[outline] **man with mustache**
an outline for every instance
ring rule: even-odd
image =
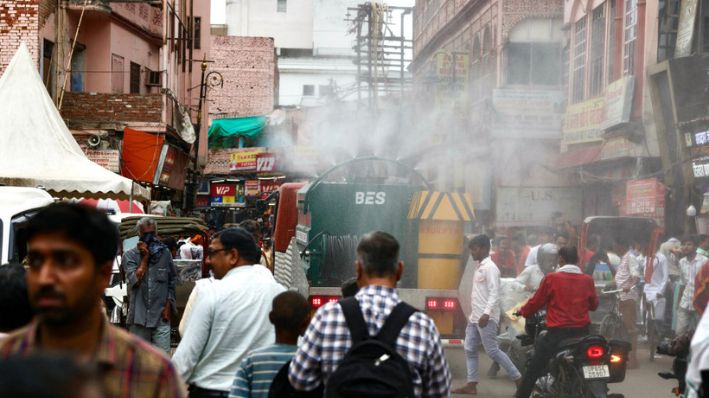
[[[112,262],[117,251],[118,232],[105,215],[95,209],[76,204],[58,203],[43,208],[29,221],[26,232],[28,252],[27,284],[30,301],[37,315],[30,325],[14,332],[0,342],[0,361],[14,355],[27,356],[39,351],[62,352],[71,355],[77,362],[96,365],[100,382],[106,397],[148,397],[177,398],[184,397],[184,386],[171,362],[165,355],[142,340],[110,324],[102,310],[101,298],[111,276]]]

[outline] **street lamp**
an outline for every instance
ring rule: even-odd
[[[194,188],[194,194],[196,197],[199,173],[198,162],[199,154],[202,119],[202,114],[203,104],[206,98],[208,88],[214,88],[218,87],[223,88],[223,77],[220,72],[214,71],[206,72],[208,66],[208,62],[205,55],[200,66],[201,71],[200,88],[196,127],[197,135],[197,139],[195,142],[195,153],[193,163],[194,174],[192,179]],[[194,203],[194,199],[190,202]]]

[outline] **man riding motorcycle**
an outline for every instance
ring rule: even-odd
[[[544,277],[539,288],[529,301],[519,310],[519,314],[526,318],[530,317],[545,306],[547,311],[546,323],[548,332],[537,340],[534,353],[516,393],[516,398],[529,398],[537,379],[547,373],[547,365],[549,361],[558,350],[560,342],[566,339],[582,337],[588,335],[590,322],[589,312],[595,310],[599,302],[592,277],[584,274],[577,265],[579,260],[576,247],[561,247],[559,251],[559,263],[560,267],[557,272],[550,273]]]

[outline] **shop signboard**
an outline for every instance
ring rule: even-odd
[[[665,193],[665,187],[655,178],[638,180],[631,180],[626,182],[626,190],[625,205],[622,214],[627,216],[644,217],[655,219],[660,225],[664,225]]]
[[[606,110],[604,128],[608,129],[630,121],[634,86],[634,76],[627,76],[609,84],[605,89]]]
[[[493,135],[503,137],[548,138],[558,139],[560,135],[564,98],[561,90],[523,89],[505,89],[494,89],[492,101],[495,112]]]
[[[88,159],[98,164],[108,170],[116,173],[120,173],[119,160],[119,150],[110,149],[102,150],[97,150],[88,148],[83,150],[88,158]]]
[[[562,139],[564,144],[571,144],[601,141],[605,130],[615,127],[621,124],[628,123],[631,117],[634,88],[634,78],[630,76],[620,79],[608,85],[603,96],[595,98],[568,106],[563,119],[562,129],[563,135]]]
[[[273,172],[276,168],[276,155],[273,153],[269,153],[265,152],[257,155],[257,160],[256,171],[259,173],[268,173]]]
[[[602,140],[603,128],[605,121],[606,102],[604,96],[574,104],[568,106],[564,117],[562,130],[563,132],[563,140],[565,144],[582,143],[598,141]]]
[[[693,174],[694,178],[705,178],[709,177],[709,156],[703,156],[693,160],[692,164]]]
[[[230,160],[229,167],[231,172],[238,171],[236,172],[249,171],[256,171],[257,167],[257,159],[258,155],[265,152],[265,148],[250,148],[246,149],[242,149],[235,151],[230,154]]]
[[[210,202],[211,206],[219,207],[223,206],[228,207],[237,205],[237,187],[235,182],[223,182],[221,183],[211,183],[210,188]]]
[[[531,226],[548,225],[555,220],[568,220],[572,222],[579,222],[582,218],[582,190],[577,187],[499,187],[496,191],[496,203],[497,227]]]
[[[245,182],[245,195],[248,196],[257,196],[259,193],[259,180],[248,180],[246,181]]]

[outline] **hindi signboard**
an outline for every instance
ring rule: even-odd
[[[518,226],[529,226],[548,225],[555,219],[568,220],[574,222],[582,220],[582,190],[575,187],[499,187],[496,191],[497,198],[496,202],[497,226],[511,227]]]
[[[110,171],[117,173],[121,172],[120,171],[119,150],[108,149],[106,150],[102,150],[88,149],[87,147],[84,151],[87,157],[92,161],[96,163]]]

